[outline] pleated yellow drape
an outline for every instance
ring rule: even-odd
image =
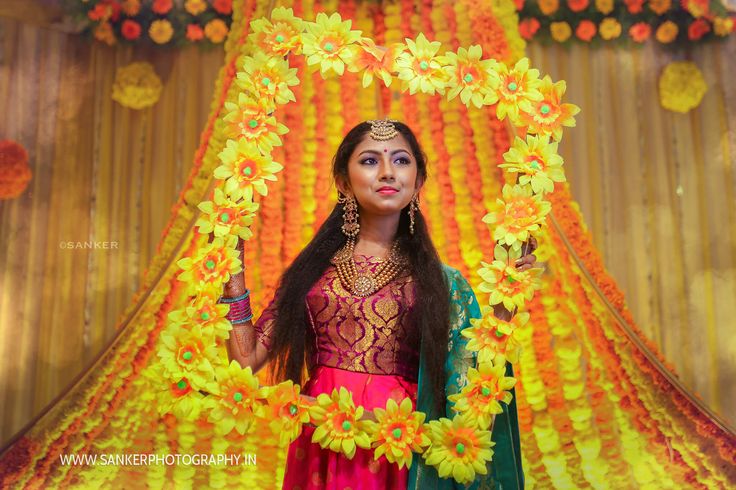
[[[533,65],[556,80],[567,80],[567,98],[582,107],[575,129],[571,130],[559,146],[571,186],[609,271],[626,294],[627,303],[643,332],[655,342],[686,385],[702,397],[713,409],[732,421],[736,420],[736,339],[733,334],[736,318],[736,179],[733,172],[736,144],[736,66],[731,61],[736,54],[736,39],[725,42],[706,44],[683,51],[670,51],[650,44],[638,49],[594,49],[578,45],[568,48],[530,44],[527,51]],[[685,115],[663,110],[658,100],[658,76],[669,62],[683,59],[693,60],[703,72],[709,88],[700,107]]]
[[[7,440],[64,388],[97,355],[113,335],[116,322],[140,284],[141,276],[153,255],[173,205],[187,177],[210,106],[214,83],[223,59],[222,50],[201,51],[195,48],[167,51],[109,48],[82,38],[6,19],[0,21],[3,42],[0,72],[0,138],[16,140],[27,149],[34,176],[27,191],[18,199],[0,202],[0,405],[2,416],[1,440]],[[110,98],[116,68],[139,59],[151,61],[164,84],[160,101],[150,109],[135,111],[120,106]]]

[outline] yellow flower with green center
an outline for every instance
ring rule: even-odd
[[[392,74],[393,69],[397,56],[406,49],[406,45],[399,43],[395,43],[387,48],[377,46],[373,40],[369,38],[361,38],[358,49],[353,60],[348,66],[348,71],[358,73],[363,71],[362,86],[366,89],[373,81],[374,76],[382,80],[386,87],[390,87],[393,79]]]
[[[234,429],[241,435],[245,434],[255,425],[255,418],[263,416],[263,402],[265,398],[259,387],[258,379],[253,373],[249,366],[243,370],[237,361],[233,360],[225,367],[221,367],[216,370],[217,385],[212,394],[215,398],[215,404],[207,419],[215,425],[215,432],[219,435],[227,435]]]
[[[229,101],[224,102],[225,109],[229,112],[221,119],[226,123],[225,132],[227,136],[238,140],[243,139],[255,143],[262,153],[266,154],[271,152],[274,146],[282,146],[280,135],[288,133],[288,128],[277,121],[275,117],[270,115],[275,109],[273,105],[269,103],[267,99],[255,99],[240,91],[238,95],[237,103]]]
[[[460,484],[471,483],[477,474],[484,475],[488,473],[487,464],[492,459],[493,453],[492,446],[496,444],[491,439],[491,432],[477,428],[463,415],[457,414],[452,420],[443,418],[429,422],[431,446],[423,455],[427,464],[436,467],[441,478],[453,478]]]
[[[277,7],[272,11],[270,20],[263,18],[257,19],[251,22],[250,27],[251,33],[248,37],[250,42],[263,52],[270,55],[283,57],[290,53],[298,55],[302,53],[302,42],[301,35],[304,28],[304,22],[299,18],[294,16],[292,8]]]
[[[185,376],[194,389],[208,389],[213,386],[214,376],[214,370],[213,363],[219,362],[217,343],[213,332],[204,333],[199,325],[195,325],[190,328],[185,328],[179,325],[169,324],[160,336],[161,343],[157,354],[168,378],[177,380]]]
[[[576,123],[574,117],[581,110],[578,106],[568,103],[562,103],[561,101],[566,89],[566,82],[563,80],[553,83],[549,76],[544,76],[538,89],[543,96],[540,100],[534,101],[520,112],[520,123],[526,127],[528,132],[540,135],[550,135],[556,141],[560,141],[563,133],[563,127],[574,127]]]
[[[487,214],[482,221],[493,226],[493,239],[498,243],[507,245],[513,248],[517,248],[529,238],[530,233],[539,230],[551,208],[551,204],[543,199],[541,195],[533,193],[531,187],[527,185],[513,185],[505,184],[502,191],[502,199],[497,200],[495,211]]]
[[[231,328],[230,322],[225,318],[229,309],[229,305],[217,303],[215,298],[205,295],[198,295],[186,308],[174,310],[167,315],[170,322],[187,328],[192,325],[199,325],[205,333],[212,331],[216,337],[223,339],[228,339]]]
[[[554,191],[554,182],[564,182],[566,179],[564,174],[562,157],[557,153],[558,143],[549,141],[549,135],[539,136],[527,136],[525,141],[517,136],[512,146],[504,155],[505,163],[498,165],[510,172],[519,173],[519,184],[524,186],[529,184],[535,195]]]
[[[186,257],[179,260],[176,264],[183,270],[176,278],[187,283],[187,293],[193,296],[200,294],[218,297],[221,293],[223,285],[230,279],[231,275],[238,273],[242,267],[238,252],[235,248],[237,244],[237,236],[228,236],[227,238],[217,237],[210,243],[199,248],[194,257]]]
[[[306,57],[308,66],[319,65],[321,75],[324,77],[326,73],[333,71],[339,75],[344,74],[345,66],[351,62],[357,51],[357,43],[361,38],[361,31],[351,30],[352,20],[343,21],[337,12],[328,17],[326,13],[320,12],[316,18],[316,22],[305,22],[307,32],[302,35],[303,53]]]
[[[279,57],[271,57],[260,51],[251,56],[243,57],[242,70],[237,73],[237,84],[244,90],[248,91],[253,98],[269,98],[269,104],[285,104],[291,101],[296,101],[294,94],[289,87],[299,84],[296,68],[290,68],[287,61]]]
[[[228,198],[220,188],[215,188],[213,201],[203,201],[197,207],[204,213],[195,224],[200,234],[208,234],[212,232],[217,237],[224,237],[230,235],[235,235],[246,241],[252,237],[252,233],[249,227],[252,225],[254,217],[259,205],[249,200],[238,202]]]
[[[328,448],[335,452],[342,452],[349,460],[354,457],[357,446],[369,450],[371,443],[371,435],[374,426],[374,422],[360,420],[364,411],[362,405],[356,408],[352,400],[352,395],[345,387],[340,387],[339,391],[335,388],[330,395],[323,393],[317,397],[317,403],[309,408],[312,423],[318,426],[312,436],[312,442],[319,443],[323,449]]]
[[[202,412],[208,410],[207,398],[199,391],[193,388],[187,377],[170,378],[160,363],[153,363],[142,371],[141,377],[136,380],[140,386],[150,390],[153,386],[155,406],[159,414],[173,413],[178,419],[192,421],[197,420]]]
[[[386,409],[375,408],[374,412],[376,419],[376,423],[372,445],[374,449],[374,459],[378,460],[384,454],[390,463],[398,463],[400,469],[404,466],[411,467],[413,456],[412,452],[422,452],[424,447],[428,446],[430,442],[423,423],[426,415],[421,412],[412,411],[412,401],[408,398],[404,398],[399,406],[393,398],[387,401]]]
[[[214,178],[225,180],[224,191],[234,202],[243,199],[246,203],[252,200],[253,190],[264,196],[267,195],[267,188],[266,181],[277,181],[276,174],[284,168],[281,164],[273,161],[270,154],[263,154],[256,143],[244,138],[237,140],[228,140],[224,149],[218,155],[221,165],[214,170]]]
[[[270,421],[269,425],[274,435],[278,437],[282,446],[288,445],[298,437],[302,430],[302,426],[310,421],[309,410],[312,404],[300,395],[300,387],[289,380],[265,390],[266,403],[264,415],[265,419]]]
[[[402,82],[402,92],[409,88],[409,93],[413,95],[418,91],[433,95],[437,92],[443,95],[448,76],[444,69],[448,60],[443,56],[436,55],[442,44],[438,41],[430,42],[421,32],[416,40],[406,39],[408,51],[400,54],[396,61],[396,68],[398,72],[398,77]]]
[[[540,268],[533,268],[522,271],[516,269],[514,263],[521,255],[521,249],[508,249],[498,244],[494,250],[494,261],[490,264],[481,261],[482,266],[477,272],[483,280],[477,290],[489,294],[489,304],[493,305],[502,304],[508,311],[513,311],[515,307],[523,308],[524,302],[532,300],[535,290],[541,289],[541,282],[539,278],[544,269]]]
[[[478,363],[486,363],[491,362],[498,356],[503,356],[513,364],[518,361],[520,345],[513,334],[516,329],[526,324],[529,318],[529,314],[525,312],[518,313],[509,321],[505,321],[496,317],[491,307],[483,306],[481,311],[483,317],[470,319],[472,327],[462,330],[460,334],[469,339],[465,349],[477,352]]]
[[[493,362],[480,362],[477,368],[469,368],[467,374],[468,383],[459,393],[448,397],[449,401],[456,402],[452,409],[465,415],[470,423],[484,430],[490,430],[494,415],[502,413],[503,409],[499,402],[510,403],[513,397],[509,390],[517,383],[515,378],[505,376],[506,358],[502,355],[496,357]]]
[[[518,124],[519,110],[528,110],[533,102],[543,99],[538,89],[541,83],[538,70],[529,68],[529,58],[522,58],[512,68],[508,68],[504,63],[498,62],[496,67],[500,81],[497,91],[498,102],[497,109],[497,116],[501,121],[508,115],[514,124]]]
[[[496,61],[492,59],[481,60],[482,50],[479,45],[473,45],[469,49],[459,48],[457,54],[448,51],[445,55],[447,62],[445,69],[448,76],[447,85],[449,89],[447,96],[450,101],[459,94],[462,102],[467,105],[470,103],[479,108],[485,105],[492,105],[498,101],[497,92],[500,79],[495,70]]]

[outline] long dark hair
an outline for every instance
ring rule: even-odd
[[[343,205],[338,203],[312,239],[281,276],[276,292],[276,319],[269,358],[275,360],[274,375],[277,381],[288,379],[301,385],[304,366],[313,353],[314,346],[313,333],[306,315],[305,299],[308,292],[329,266],[331,258],[348,240],[341,230]],[[444,371],[449,333],[449,318],[450,312],[448,288],[442,268],[442,263],[429,235],[425,220],[420,210],[415,215],[414,235],[409,232],[408,205],[401,212],[397,234],[400,251],[409,258],[412,276],[416,289],[413,321],[417,324],[426,361],[427,373],[431,380],[437,413],[444,414],[446,377]],[[371,128],[369,122],[362,122],[350,130],[341,143],[332,161],[333,180],[341,178],[348,182],[348,161],[354,150]],[[425,183],[427,176],[426,157],[410,127],[397,121],[394,125],[410,145],[417,164],[418,177]]]

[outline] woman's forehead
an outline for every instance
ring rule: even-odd
[[[364,152],[370,152],[383,153],[386,149],[388,153],[392,153],[398,150],[403,150],[410,154],[412,154],[410,146],[404,137],[400,134],[389,140],[379,141],[372,139],[367,132],[361,141],[355,148],[354,154],[358,155]]]

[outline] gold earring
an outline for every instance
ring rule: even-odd
[[[338,202],[342,204],[344,208],[343,217],[344,222],[342,227],[342,231],[348,238],[354,238],[358,235],[360,228],[358,220],[359,217],[358,212],[357,202],[353,196],[348,196],[346,197],[339,193],[338,198]]]
[[[415,214],[419,209],[419,199],[418,194],[414,194],[414,195],[410,203],[409,211],[410,223],[410,232],[413,236],[414,233],[415,219]]]

